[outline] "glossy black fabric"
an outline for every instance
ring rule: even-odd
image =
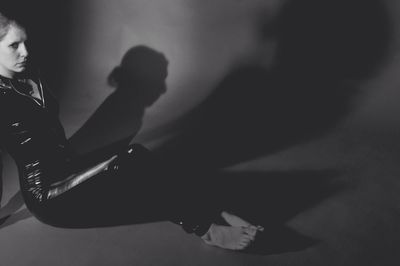
[[[162,167],[143,146],[137,144],[129,146],[122,150],[109,148],[84,156],[76,156],[69,146],[58,117],[58,104],[49,91],[41,87],[40,80],[34,80],[41,90],[43,102],[32,97],[24,87],[24,81],[11,80],[0,76],[0,138],[2,147],[8,151],[17,163],[21,190],[28,209],[40,220],[48,224],[65,227],[85,227],[115,225],[164,220],[169,219],[182,225],[186,231],[204,234],[210,223],[211,215],[201,210],[200,201],[189,195],[186,188],[177,188],[178,183],[164,177]],[[77,184],[65,186],[66,182],[86,174],[98,164],[103,165],[96,172]]]

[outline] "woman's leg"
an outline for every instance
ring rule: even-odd
[[[191,179],[184,176],[184,173],[178,170],[174,170],[162,163],[143,147],[139,145],[128,146],[124,152],[120,153],[117,160],[110,164],[107,170],[89,179],[66,192],[37,206],[30,207],[35,215],[42,221],[53,226],[64,227],[86,227],[111,226],[169,220],[181,225],[185,231],[199,235],[208,244],[229,249],[241,249],[247,246],[254,238],[256,231],[246,224],[236,225],[229,224],[229,220],[223,217],[227,221],[227,225],[218,225],[213,223],[221,213],[222,209],[214,199],[214,190],[206,186],[194,185]]]

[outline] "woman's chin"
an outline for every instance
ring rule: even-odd
[[[14,69],[14,72],[17,74],[19,74],[25,71],[26,70],[26,66],[20,66],[22,67],[18,67]]]

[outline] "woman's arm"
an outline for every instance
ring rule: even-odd
[[[117,159],[117,155],[115,154],[103,160],[90,165],[74,173],[68,168],[75,163],[65,160],[66,156],[63,155],[64,151],[64,147],[52,139],[47,137],[38,130],[29,127],[29,123],[14,120],[6,127],[2,126],[5,131],[6,146],[10,153],[16,161],[19,171],[21,186],[30,201],[34,201],[36,205],[60,195],[86,180],[103,171],[107,170],[111,163]],[[79,161],[79,157],[75,159]]]

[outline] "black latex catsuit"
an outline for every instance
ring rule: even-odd
[[[177,184],[168,182],[166,178],[156,178],[159,170],[152,161],[152,155],[142,146],[137,144],[131,145],[122,150],[107,150],[86,156],[76,156],[69,145],[58,117],[58,104],[47,89],[43,88],[40,79],[28,79],[36,84],[40,94],[40,99],[30,95],[31,86],[27,86],[26,79],[9,79],[0,76],[0,137],[2,148],[6,149],[16,162],[18,167],[20,186],[27,208],[40,220],[53,226],[72,227],[83,227],[115,225],[166,219],[179,223],[186,231],[202,235],[207,231],[210,224],[210,217],[198,214],[197,205],[185,207],[182,202],[188,201],[175,192],[181,188],[173,189]]]

